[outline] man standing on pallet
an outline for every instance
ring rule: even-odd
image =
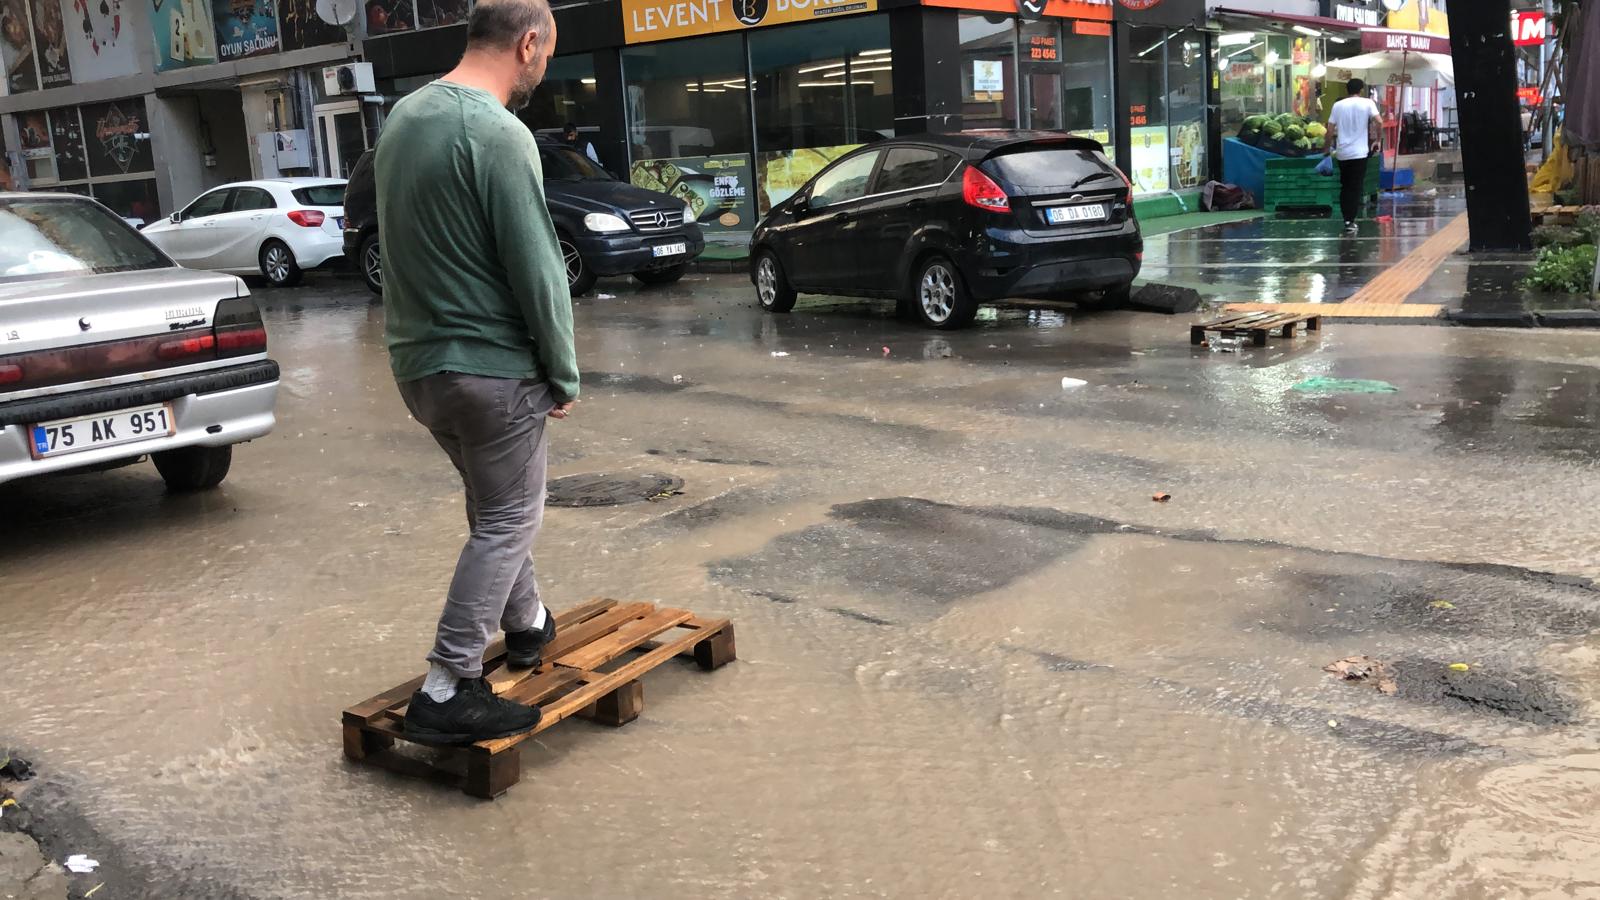
[[[397,103],[377,148],[375,167],[384,267],[387,346],[401,395],[414,418],[429,430],[463,478],[471,534],[457,562],[422,688],[412,697],[403,725],[407,737],[428,743],[461,744],[529,732],[539,723],[539,710],[497,698],[482,677],[482,656],[494,631],[505,630],[509,666],[534,667],[556,632],[553,619],[540,600],[530,553],[542,520],[546,488],[546,420],[568,418],[580,386],[565,266],[545,200],[539,155],[532,133],[510,110],[524,107],[544,75],[557,36],[548,0],[478,0],[469,19],[467,50],[456,68]]]
[[[1363,95],[1367,84],[1357,77],[1347,82],[1347,96],[1334,104],[1330,112],[1326,140],[1327,152],[1335,157],[1339,171],[1341,212],[1344,220],[1344,234],[1353,236],[1358,233],[1356,221],[1361,211],[1369,160],[1380,153],[1381,114],[1377,104]]]

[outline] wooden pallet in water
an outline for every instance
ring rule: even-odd
[[[1216,319],[1191,326],[1190,337],[1191,345],[1200,345],[1205,342],[1208,331],[1222,335],[1249,335],[1254,346],[1261,347],[1267,344],[1269,336],[1275,332],[1284,338],[1293,338],[1297,325],[1303,323],[1307,332],[1320,331],[1320,315],[1286,312],[1256,311],[1230,313]]]
[[[498,796],[520,780],[520,743],[575,715],[617,727],[637,719],[643,708],[642,675],[678,656],[692,657],[702,670],[713,670],[737,658],[733,625],[726,619],[707,620],[686,610],[597,598],[555,615],[558,635],[544,651],[544,661],[534,669],[507,669],[503,637],[494,641],[485,653],[484,676],[497,695],[541,709],[541,723],[531,733],[454,748],[438,748],[415,743],[435,756],[456,757],[454,767],[447,758],[436,762],[396,752],[395,742],[409,742],[401,727],[410,698],[423,682],[422,675],[344,710],[342,721],[346,757],[404,774],[452,783],[471,795],[486,798]],[[464,756],[464,775],[458,768]]]

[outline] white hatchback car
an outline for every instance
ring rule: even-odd
[[[228,184],[206,192],[178,212],[145,227],[141,232],[180,264],[188,268],[217,271],[237,275],[259,274],[274,286],[287,287],[300,282],[303,271],[343,260],[343,179],[313,178],[278,178]]]

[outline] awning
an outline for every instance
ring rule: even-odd
[[[1330,72],[1350,71],[1364,74],[1371,83],[1380,84],[1379,78],[1397,84],[1402,77],[1418,80],[1422,80],[1421,76],[1431,76],[1449,86],[1454,86],[1453,56],[1441,54],[1393,50],[1387,51],[1376,51],[1349,58],[1328,61],[1326,65]]]
[[[1287,29],[1292,29],[1296,25],[1328,31],[1347,33],[1360,31],[1361,25],[1329,17],[1297,15],[1277,13],[1263,13],[1256,11],[1218,8],[1213,11],[1216,16],[1259,19],[1269,23],[1280,23]]]

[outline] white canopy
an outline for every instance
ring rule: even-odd
[[[1409,76],[1412,84],[1427,81],[1426,75],[1432,74],[1447,86],[1454,86],[1453,59],[1450,55],[1401,50],[1379,50],[1357,56],[1328,62],[1327,67],[1331,75],[1342,71],[1361,75],[1374,86],[1386,83],[1399,83],[1402,73]]]

